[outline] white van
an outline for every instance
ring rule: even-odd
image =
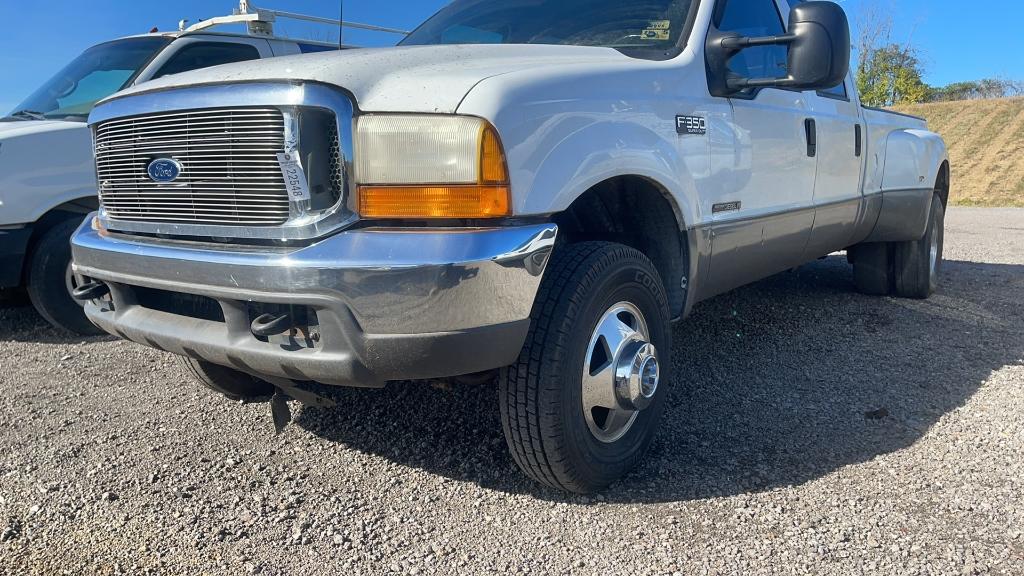
[[[157,78],[216,65],[288,55],[335,50],[351,47],[333,43],[297,40],[274,36],[273,27],[275,19],[287,18],[337,26],[341,23],[310,16],[254,9],[245,0],[235,14],[203,21],[188,28],[183,20],[177,32],[155,33],[123,38],[93,46],[70,63],[0,121],[0,290],[26,288],[36,309],[52,324],[82,334],[97,334],[101,332],[86,319],[81,307],[69,295],[77,282],[70,268],[69,237],[85,215],[98,208],[91,136],[86,120],[95,103],[117,92]],[[225,25],[245,26],[246,31],[235,33],[213,32],[212,28]],[[399,34],[403,31],[346,22],[346,26]]]

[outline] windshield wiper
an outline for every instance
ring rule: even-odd
[[[45,120],[47,119],[44,114],[36,111],[28,110],[21,110],[13,113],[7,116],[13,118],[17,118],[33,120]]]

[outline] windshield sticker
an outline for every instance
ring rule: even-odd
[[[641,38],[645,40],[658,41],[670,40],[671,26],[671,21],[667,20],[657,20],[655,21],[651,21],[648,26],[641,34]]]

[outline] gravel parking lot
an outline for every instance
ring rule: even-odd
[[[1024,574],[1024,210],[953,209],[947,220],[947,264],[940,294],[925,302],[859,296],[853,292],[851,269],[842,257],[832,257],[703,304],[674,330],[677,371],[662,431],[643,467],[601,495],[581,499],[539,489],[520,475],[506,451],[493,387],[440,389],[421,384],[394,385],[383,391],[341,391],[339,408],[296,410],[296,423],[275,438],[267,406],[240,406],[215,397],[186,380],[171,356],[110,338],[82,340],[60,335],[17,299],[0,305],[0,574],[460,574],[498,572],[537,574]]]

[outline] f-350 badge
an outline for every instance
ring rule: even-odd
[[[678,134],[695,135],[706,135],[707,131],[707,125],[705,117],[695,116],[676,116],[676,129]]]

